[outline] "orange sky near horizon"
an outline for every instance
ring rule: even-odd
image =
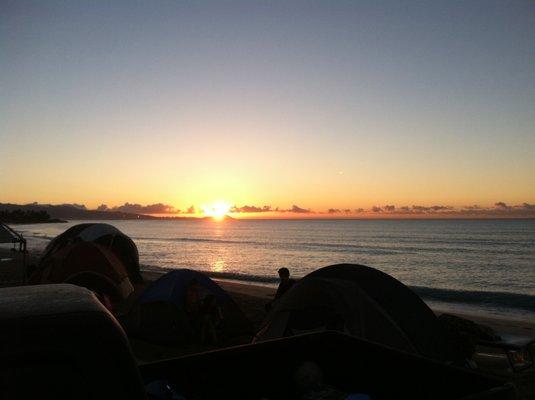
[[[526,203],[535,204],[535,181],[530,172],[501,178],[495,175],[445,175],[435,178],[432,173],[416,176],[402,169],[393,175],[379,168],[364,174],[346,168],[342,174],[335,168],[325,171],[319,165],[309,174],[300,177],[299,173],[285,174],[258,174],[254,172],[257,165],[242,173],[231,170],[225,171],[225,166],[214,162],[210,166],[210,159],[205,159],[202,171],[186,175],[179,173],[169,165],[162,166],[154,165],[142,174],[141,170],[128,174],[114,173],[106,174],[105,170],[83,172],[61,168],[59,161],[49,160],[56,165],[49,169],[50,175],[42,170],[40,179],[36,180],[31,164],[21,165],[17,172],[17,179],[3,182],[0,202],[23,204],[32,202],[56,204],[71,203],[83,204],[92,210],[103,204],[113,207],[128,203],[150,204],[163,203],[182,211],[193,205],[197,210],[218,201],[223,201],[233,206],[268,206],[286,209],[295,205],[318,212],[326,212],[329,208],[346,209],[369,208],[393,204],[398,207],[416,205],[425,206],[444,205],[458,208],[475,205],[490,207],[499,202],[515,205]]]
[[[93,209],[104,203],[111,208],[127,203],[149,204],[162,203],[184,210],[223,201],[235,206],[299,207],[325,213],[329,209],[414,206],[493,207],[498,201],[511,205],[535,204],[535,8],[532,3],[470,2],[389,3],[373,2],[302,3],[298,2],[215,2],[209,6],[195,2],[163,2],[127,4],[120,2],[51,2],[9,2],[0,11],[0,88],[0,203],[79,203]]]

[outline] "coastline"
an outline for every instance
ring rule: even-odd
[[[47,224],[53,224],[66,223],[70,222],[68,220],[56,219],[49,219],[51,220],[37,221],[2,221],[3,223],[16,226],[19,225],[28,225]]]

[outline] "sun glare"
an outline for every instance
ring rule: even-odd
[[[212,217],[214,219],[220,221],[224,218],[229,211],[231,207],[231,205],[225,202],[215,202],[210,205],[202,207],[203,212],[204,216]]]

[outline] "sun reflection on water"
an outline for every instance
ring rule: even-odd
[[[218,260],[213,264],[212,269],[212,271],[217,272],[222,272],[226,270],[226,264],[224,260]]]

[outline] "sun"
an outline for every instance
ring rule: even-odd
[[[230,204],[222,201],[219,201],[207,206],[202,206],[203,214],[206,216],[211,217],[215,220],[219,221],[223,220],[226,215],[230,210],[231,206]]]

